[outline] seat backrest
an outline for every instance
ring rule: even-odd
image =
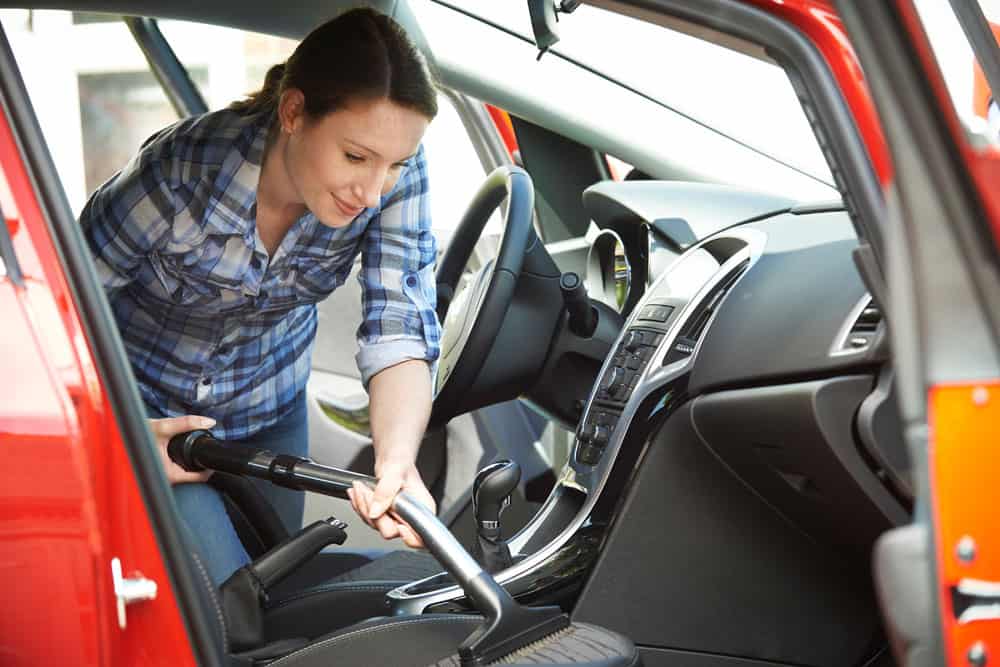
[[[180,532],[187,552],[190,556],[199,580],[202,585],[197,587],[198,595],[197,604],[201,605],[206,611],[205,616],[210,619],[215,651],[225,665],[229,651],[229,639],[220,595],[209,574],[205,558],[197,544],[197,541],[186,526],[182,523]]]

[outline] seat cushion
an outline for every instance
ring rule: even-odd
[[[419,552],[395,551],[355,568],[344,571],[337,559],[338,553],[334,551],[313,559],[303,571],[297,572],[294,580],[283,582],[272,591],[264,618],[265,639],[272,641],[293,637],[315,638],[366,619],[385,615],[387,611],[385,594],[390,590],[399,586],[440,572],[442,568],[431,555]]]
[[[482,617],[471,615],[430,614],[421,616],[374,619],[326,636],[315,641],[310,645],[273,663],[270,667],[318,667],[332,665],[339,667],[369,667],[373,665],[392,665],[396,667],[461,667],[456,648],[482,623]],[[641,664],[635,648],[631,641],[609,630],[588,624],[575,623],[562,631],[532,644],[501,660],[495,664],[552,667],[567,665],[579,667],[637,667]]]
[[[522,649],[499,660],[495,664],[502,665],[556,667],[566,665],[577,667],[640,667],[641,660],[632,641],[603,627],[580,623],[572,623],[568,628]],[[435,663],[431,667],[460,667],[460,660],[457,653]]]
[[[432,665],[451,656],[463,640],[477,628],[482,621],[482,617],[469,615],[436,614],[410,617],[372,619],[317,639],[309,646],[271,663],[271,667],[369,667],[380,665],[399,667]]]

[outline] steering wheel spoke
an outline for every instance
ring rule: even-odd
[[[437,279],[439,293],[437,312],[444,325],[436,395],[431,420],[433,424],[442,424],[458,414],[489,404],[516,397],[528,388],[527,378],[541,369],[551,337],[563,308],[558,283],[560,273],[533,230],[534,191],[530,176],[519,167],[503,166],[491,173],[472,200],[439,264]],[[496,259],[488,262],[468,281],[462,281],[462,274],[490,217],[505,199],[509,202],[503,215],[503,230]]]

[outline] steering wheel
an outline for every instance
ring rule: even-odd
[[[527,248],[537,240],[532,224],[534,192],[531,179],[527,172],[516,166],[501,166],[494,170],[480,187],[462,218],[440,263],[436,276],[438,295],[438,317],[444,323],[432,421],[441,422],[460,412],[457,407],[473,385],[496,340],[513,299]],[[504,199],[509,201],[503,220],[503,233],[497,257],[484,265],[468,283],[459,288],[464,269],[489,218]]]

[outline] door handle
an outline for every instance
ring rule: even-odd
[[[157,595],[157,586],[156,582],[141,576],[127,578],[123,576],[121,561],[115,556],[111,561],[111,566],[114,592],[116,599],[118,622],[120,628],[124,630],[127,626],[126,605],[148,600],[154,600]]]

